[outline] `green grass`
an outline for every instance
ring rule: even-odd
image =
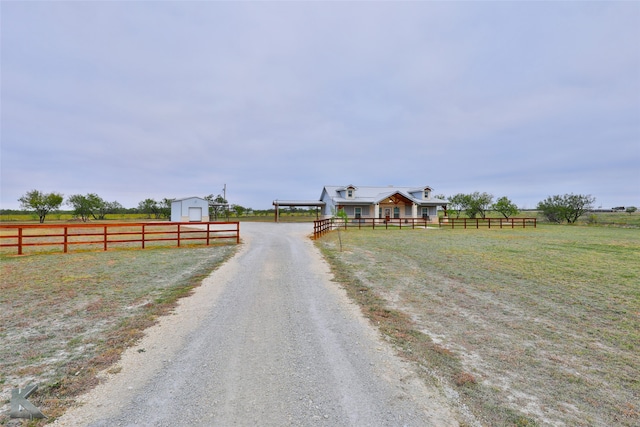
[[[342,233],[344,251],[339,252],[336,232],[316,241],[329,260],[338,279],[363,306],[363,311],[389,335],[402,353],[423,366],[435,378],[441,378],[459,393],[478,418],[488,425],[529,425],[539,424],[594,425],[640,425],[638,398],[640,390],[640,230],[611,227],[562,226],[545,225],[536,229],[468,230],[433,229],[427,230],[351,230]],[[383,310],[399,313],[381,318],[378,314]]]
[[[154,323],[157,317],[171,310],[178,299],[189,294],[193,287],[234,253],[238,245],[191,248],[162,248],[139,250],[121,250],[21,256],[0,256],[0,342],[0,388],[3,396],[8,397],[11,389],[32,382],[39,384],[39,390],[30,400],[52,419],[60,415],[76,396],[96,384],[95,374],[118,360],[122,351],[142,336],[142,331]],[[0,426],[8,421],[6,402],[1,402]]]

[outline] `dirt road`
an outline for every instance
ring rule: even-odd
[[[458,425],[444,398],[424,385],[407,364],[400,360],[367,322],[331,277],[317,250],[306,236],[311,231],[308,224],[243,223],[241,229],[244,245],[237,255],[209,277],[192,296],[183,300],[175,313],[162,319],[137,346],[126,352],[119,366],[106,376],[104,383],[82,398],[83,405],[71,410],[54,424],[61,426],[193,426],[197,425],[234,426],[431,426]]]

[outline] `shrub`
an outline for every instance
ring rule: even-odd
[[[538,203],[537,207],[550,222],[555,222],[559,223],[565,220],[569,223],[574,223],[581,216],[588,211],[592,209],[595,198],[590,195],[582,195],[566,194],[564,195],[558,195],[550,196]]]

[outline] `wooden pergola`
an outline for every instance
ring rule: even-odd
[[[275,222],[279,222],[279,209],[281,206],[288,207],[316,207],[316,219],[319,219],[318,209],[322,208],[326,205],[325,202],[319,201],[308,201],[300,200],[302,201],[284,200],[274,200],[273,204],[275,208]]]

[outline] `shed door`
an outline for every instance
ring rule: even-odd
[[[199,222],[202,221],[202,208],[200,207],[189,207],[189,221],[191,222],[195,221]]]

